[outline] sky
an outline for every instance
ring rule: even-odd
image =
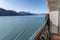
[[[44,13],[48,13],[48,8],[46,4],[45,0],[0,0],[0,8],[3,8],[9,10],[14,10],[18,12],[21,11],[29,12],[37,14]]]

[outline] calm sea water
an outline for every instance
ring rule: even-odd
[[[45,18],[44,17],[46,16],[40,16],[42,15],[38,16],[0,16],[0,40],[27,40],[34,34],[37,29],[38,31],[38,27],[39,29],[43,24],[45,22]]]

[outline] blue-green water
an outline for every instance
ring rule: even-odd
[[[44,16],[0,16],[0,40],[29,40],[30,37],[42,26],[45,21],[45,20]]]

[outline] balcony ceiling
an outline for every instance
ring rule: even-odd
[[[48,6],[51,11],[53,11],[60,10],[60,0],[47,0]]]

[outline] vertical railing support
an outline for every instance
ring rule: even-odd
[[[46,15],[47,21],[46,23],[48,27],[48,35],[46,40],[51,40],[51,35],[50,26],[51,28],[50,23],[50,18],[49,14]]]

